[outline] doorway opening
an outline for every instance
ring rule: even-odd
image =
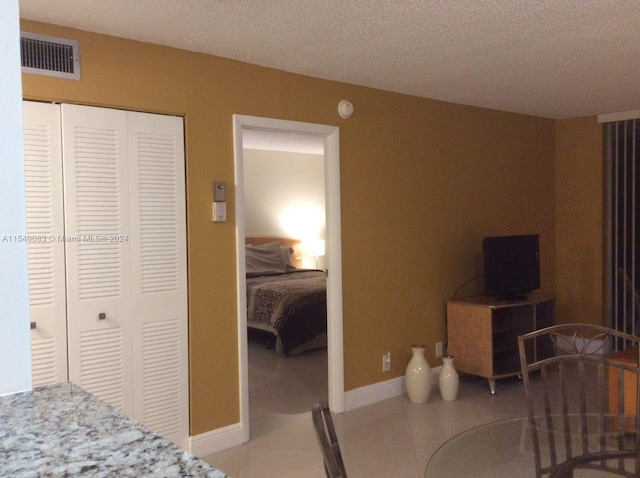
[[[340,210],[339,128],[334,126],[238,115],[233,115],[234,137],[236,228],[237,270],[238,324],[240,380],[240,418],[243,442],[249,441],[249,390],[247,336],[246,266],[244,254],[240,253],[245,247],[244,146],[252,135],[267,136],[271,134],[287,141],[300,143],[306,139],[310,139],[321,144],[324,156],[325,211],[326,218],[324,266],[327,272],[327,331],[328,395],[329,405],[334,412],[344,412],[344,386],[342,308],[342,276]]]

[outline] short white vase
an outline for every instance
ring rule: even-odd
[[[453,365],[454,356],[448,355],[443,357],[442,356],[443,364],[439,374],[439,385],[441,396],[444,401],[453,401],[457,398],[459,386],[459,376]]]
[[[432,372],[430,367],[424,356],[425,348],[423,344],[414,344],[412,347],[412,357],[407,365],[405,375],[407,392],[410,400],[414,403],[425,403],[429,399],[432,383]]]

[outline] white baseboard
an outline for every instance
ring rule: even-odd
[[[226,427],[210,431],[199,435],[189,437],[189,450],[194,456],[202,457],[228,449],[243,444],[243,432],[240,422]]]
[[[406,389],[405,376],[397,377],[396,378],[352,390],[345,393],[345,412],[353,409],[368,405],[406,393]],[[432,388],[437,388],[439,374],[442,366],[431,368],[432,372]]]

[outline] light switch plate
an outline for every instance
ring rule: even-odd
[[[225,222],[226,220],[226,202],[214,202],[213,205],[213,221],[216,222]]]

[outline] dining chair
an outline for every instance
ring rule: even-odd
[[[518,336],[521,369],[528,409],[528,425],[530,429],[537,477],[573,477],[573,469],[598,470],[610,476],[640,477],[640,386],[638,378],[640,355],[640,338],[605,327],[585,324],[551,326]]]
[[[325,471],[327,478],[346,478],[347,476],[339,445],[332,418],[328,405],[324,402],[318,402],[312,406],[312,418],[315,431],[323,456]]]

